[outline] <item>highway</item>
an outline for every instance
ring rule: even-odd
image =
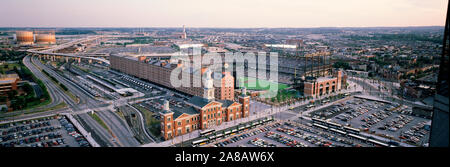
[[[102,147],[118,147],[120,146],[115,140],[111,133],[110,133],[107,131],[90,116],[88,114],[84,113],[85,114],[79,114],[76,116],[73,117],[78,118],[78,121],[82,124],[86,131],[94,131],[95,133],[93,136]]]
[[[52,81],[35,66],[38,66],[42,69],[46,70],[46,71],[51,74],[55,72],[54,71],[48,68],[39,61],[34,57],[30,56],[26,56],[23,61],[25,65],[29,68],[34,75],[42,80],[46,86],[50,95],[55,103],[58,103],[63,101],[67,104],[68,104],[69,109],[65,109],[62,111],[66,112],[76,110],[80,110],[80,105],[76,103],[66,94]],[[84,118],[87,123],[88,123],[90,127],[93,127],[93,133],[98,134],[102,134],[107,133],[105,129],[104,129],[96,122],[86,114],[85,114],[80,116],[80,117]],[[64,84],[63,79],[62,80],[59,76],[51,75],[54,76],[59,81]],[[84,98],[80,98],[80,103],[83,103],[85,101]],[[109,137],[105,137],[102,139],[108,141]],[[71,90],[72,91],[69,87],[69,85],[65,85]]]
[[[138,146],[141,144],[135,139],[131,130],[125,122],[114,112],[111,104],[100,101],[75,82],[70,79],[66,76],[68,74],[58,73],[52,66],[43,64],[40,60],[38,56],[33,56],[39,54],[54,54],[58,55],[60,53],[50,53],[52,52],[76,44],[96,39],[97,37],[92,38],[86,38],[59,45],[46,50],[37,51],[32,49],[27,51],[30,55],[25,56],[23,60],[24,65],[38,78],[42,80],[47,89],[52,100],[49,104],[41,107],[19,112],[9,113],[12,117],[0,118],[0,121],[7,121],[11,120],[31,118],[52,114],[65,113],[72,114],[83,126],[87,131],[91,132],[93,136],[101,146],[124,146],[129,147]],[[72,98],[62,90],[60,86],[54,82],[45,74],[40,70],[44,70],[56,79],[60,83],[66,86],[71,93],[76,96],[76,100]],[[88,114],[91,110],[95,110],[98,115],[108,127],[107,130],[102,126]],[[65,108],[61,109],[30,113],[31,112],[39,110],[44,110],[55,106],[62,103],[68,104]],[[72,56],[71,54],[63,56]],[[102,58],[93,58],[95,60]],[[104,62],[109,64],[109,62],[102,61]]]
[[[91,95],[78,85],[65,77],[59,74],[52,69],[45,65],[40,62],[37,57],[32,57],[32,62],[49,73],[51,75],[57,79],[61,83],[65,85],[69,90],[71,92],[75,95],[80,98],[80,104],[77,104],[60,89],[55,87],[56,91],[60,93],[60,95],[69,106],[71,111],[79,111],[87,109],[92,109],[110,105],[97,100]],[[108,132],[95,121],[87,114],[82,112],[82,114],[78,114],[93,130],[97,135],[101,137],[103,141],[107,141],[110,145],[117,146],[121,145],[114,145],[109,136],[104,134]],[[137,146],[132,139],[134,139],[132,135],[127,131],[122,132],[123,129],[115,128],[111,128],[112,135],[117,137],[118,142],[122,143],[127,146]],[[115,121],[116,124],[120,125],[120,122]],[[104,122],[108,122],[108,120],[103,120]],[[42,73],[39,70],[38,73]]]
[[[122,147],[135,147],[140,145],[140,143],[135,139],[133,134],[132,134],[131,130],[126,123],[110,110],[103,110],[105,111],[100,111],[96,112],[98,115],[107,125],[114,133],[119,142]]]
[[[65,102],[63,98],[64,98],[61,94],[57,85],[56,85],[37,68],[30,60],[31,56],[25,56],[23,59],[23,64],[34,74],[36,78],[38,78],[46,85],[47,89],[48,92],[51,99],[51,102],[47,105],[32,109],[14,112],[6,113],[3,114],[3,116],[7,116],[6,117],[19,114],[26,114],[37,111],[42,110],[53,107],[63,102]],[[0,120],[6,120],[11,119],[13,118],[3,118]]]

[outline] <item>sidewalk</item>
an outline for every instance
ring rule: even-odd
[[[299,106],[304,105],[309,103],[309,99],[304,101],[298,101],[291,105],[287,105],[283,106],[268,108],[264,110],[260,111],[255,115],[252,115],[246,118],[243,118],[229,122],[225,122],[221,125],[213,128],[217,131],[229,128],[237,125],[240,123],[247,122],[266,117],[271,116],[277,113],[286,111],[290,108],[294,108]],[[180,136],[178,136],[173,139],[158,143],[150,143],[142,145],[140,146],[143,147],[168,147],[180,142],[190,140],[199,137],[200,130],[195,130],[197,131],[191,131],[193,132]],[[336,92],[336,93],[325,96],[318,98],[314,98],[310,100],[317,100],[325,98],[332,95],[336,95],[339,93],[350,93],[358,91],[361,91],[358,89],[348,89],[340,92]],[[331,103],[321,106],[321,108],[324,107],[331,105],[333,103]],[[315,108],[308,112],[311,112],[312,110],[316,110],[319,108]]]
[[[93,147],[100,147],[100,145],[92,138],[91,133],[87,132],[79,123],[76,119],[75,120],[71,114],[62,113],[64,114],[60,114],[66,116],[79,131],[87,140]]]

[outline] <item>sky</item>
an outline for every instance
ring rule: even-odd
[[[0,11],[0,27],[180,27],[184,24],[188,27],[256,28],[257,27],[282,28],[333,27],[393,27],[416,26],[445,26],[445,18],[448,4],[448,0],[1,0]]]

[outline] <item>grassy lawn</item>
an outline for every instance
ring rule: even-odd
[[[274,87],[278,86],[277,90],[282,90],[288,88],[289,86],[285,84],[279,83],[277,83],[261,79],[254,78],[250,77],[242,77],[244,78],[240,78],[244,83],[244,85],[247,89],[252,90],[269,90],[270,87]],[[268,85],[266,86],[261,86],[263,85]]]
[[[20,65],[16,63],[10,64],[6,63],[2,65],[0,65],[0,70],[7,71],[13,70],[15,66],[16,67],[19,68],[20,66]]]
[[[158,136],[160,135],[160,129],[159,124],[160,126],[160,120],[156,119],[153,117],[153,113],[149,110],[139,105],[136,104],[132,105],[142,112],[144,117],[145,125],[150,131],[153,135]]]
[[[64,93],[68,95],[71,99],[77,103],[79,102],[79,99],[69,91],[67,89],[67,91],[62,88],[59,82],[58,84],[55,80],[51,79],[51,77],[44,72],[43,72],[50,80],[60,88],[62,89]]]
[[[78,69],[87,73],[89,73],[89,69],[81,67],[76,65],[71,65],[74,67]]]
[[[4,63],[6,64],[0,65],[0,71],[4,72],[7,71],[13,71],[15,67],[16,68],[18,69],[17,73],[25,80],[32,80],[37,83],[42,90],[43,94],[40,99],[34,98],[35,94],[32,87],[27,83],[26,82],[22,88],[21,88],[25,93],[26,95],[15,96],[15,97],[9,100],[17,102],[16,104],[11,104],[11,108],[15,108],[14,111],[22,111],[47,105],[52,101],[48,94],[48,92],[45,86],[40,79],[39,79],[24,65],[20,63],[14,63],[10,64]],[[22,97],[22,100],[18,99]],[[44,99],[44,101],[40,100]]]
[[[69,97],[77,103],[79,102],[79,99],[69,91],[64,91]]]
[[[44,109],[38,110],[24,114],[22,113],[17,113],[12,115],[4,116],[0,116],[0,118],[14,117],[16,116],[29,114],[41,112],[53,110],[61,109],[67,106],[68,105],[64,102],[63,102],[59,103],[59,104],[55,106],[50,108],[46,108]]]
[[[107,126],[99,116],[94,112],[91,114],[92,113],[87,114],[89,115],[97,122],[104,128],[107,130],[109,129]]]
[[[51,103],[51,100],[50,99],[46,99],[46,100],[36,105],[28,106],[22,109],[23,110],[31,109],[32,108],[36,108],[47,105]]]
[[[42,111],[46,111],[53,110],[61,109],[67,106],[68,105],[64,102],[62,102],[57,105],[53,107],[47,108],[43,110]],[[41,112],[41,111],[37,111],[37,112]]]

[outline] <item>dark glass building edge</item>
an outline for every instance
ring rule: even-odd
[[[433,106],[434,108],[431,127],[429,146],[432,147],[449,147],[449,94],[448,89],[449,85],[448,81],[449,69],[450,35],[450,29],[448,13],[448,5],[447,7],[447,13],[444,34],[443,49],[441,58],[440,62],[440,66],[438,78],[438,82],[436,86],[436,94],[434,98],[434,102]]]

